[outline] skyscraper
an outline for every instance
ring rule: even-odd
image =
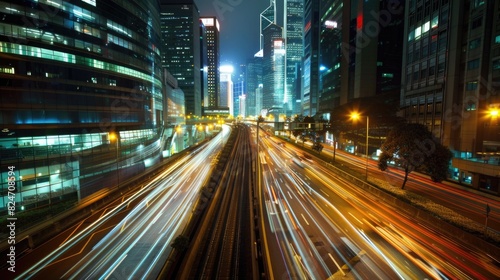
[[[252,58],[247,60],[247,68],[245,81],[246,83],[247,95],[246,102],[247,108],[246,113],[250,116],[256,116],[260,115],[261,106],[258,106],[257,99],[262,97],[257,95],[257,90],[259,87],[259,85],[262,86],[262,55],[256,55]]]
[[[162,66],[168,69],[171,74],[178,80],[179,87],[185,92],[186,114],[201,116],[202,88],[202,77],[200,55],[200,39],[199,12],[194,0],[161,0],[161,13],[162,59]]]
[[[220,91],[219,106],[217,107],[224,108],[229,108],[229,115],[234,116],[234,84],[233,86],[232,75],[235,69],[231,66],[225,65],[220,67]]]
[[[321,8],[320,45],[320,76],[319,97],[318,112],[324,115],[324,119],[330,119],[329,115],[334,109],[340,105],[342,52],[342,34],[343,0],[329,0],[324,2]]]
[[[207,71],[208,83],[208,103],[205,107],[213,108],[221,105],[222,100],[219,100],[219,90],[220,73],[219,69],[220,63],[220,53],[219,36],[220,28],[219,23],[216,17],[202,17],[201,20],[206,28],[207,36],[207,57],[208,67]]]
[[[158,138],[164,121],[163,116],[162,76],[160,53],[159,3],[153,0],[125,1],[127,5],[121,5],[114,1],[101,0],[97,6],[95,1],[0,1],[0,17],[2,21],[0,31],[0,130],[0,210],[4,211],[10,200],[7,196],[10,179],[8,166],[15,166],[15,175],[18,179],[15,200],[15,205],[27,209],[63,202],[74,201],[92,194],[106,186],[114,186],[133,172],[145,168],[144,158],[159,154]],[[143,144],[144,151],[138,152],[139,144]]]
[[[342,32],[342,63],[341,76],[342,82],[340,100],[340,104],[344,104],[354,99],[371,97],[384,94],[398,96],[401,84],[401,77],[400,70],[402,59],[402,48],[404,25],[404,10],[405,6],[403,1],[344,1],[343,6],[342,24],[341,28]]]
[[[293,91],[293,87],[295,80],[296,68],[300,66],[303,54],[303,15],[304,11],[303,6],[303,0],[285,0],[284,7],[284,27],[285,49],[286,56],[285,65],[286,70],[285,93],[284,92],[285,100],[285,112],[289,115],[293,114],[295,103],[295,95]]]
[[[500,1],[441,1],[418,3],[411,1],[404,17],[408,19],[405,26],[403,73],[403,86],[401,92],[401,104],[405,117],[411,122],[424,124],[455,154],[452,163],[452,179],[475,188],[499,194],[500,187],[498,159],[500,155],[500,132],[497,114],[500,107],[500,98],[498,93],[500,89]]]
[[[207,107],[209,102],[208,101],[209,98],[208,93],[208,56],[207,35],[207,31],[205,26],[200,19],[200,62],[201,80],[202,108],[202,115],[203,113],[203,107]]]
[[[262,99],[263,103],[263,109],[267,109],[269,110],[274,107],[279,108],[283,108],[282,98],[279,97],[283,95],[284,87],[284,46],[282,35],[282,27],[275,24],[271,24],[264,30],[263,39],[264,44],[263,55],[263,95]],[[283,81],[282,85],[280,85],[280,81]]]
[[[305,116],[313,116],[317,113],[318,105],[319,79],[319,30],[320,26],[319,9],[319,0],[304,0],[304,23],[303,27],[304,31],[303,47],[304,51],[303,56],[302,72],[303,76],[302,89],[302,114]]]
[[[270,0],[270,4],[260,15],[260,48],[263,49],[264,47],[264,43],[263,39],[264,35],[264,30],[270,25],[274,23],[276,23],[276,11],[275,0]]]
[[[240,66],[236,76],[235,75],[234,88],[234,94],[233,98],[234,102],[233,101],[234,107],[234,116],[236,117],[241,115],[246,112],[245,108],[242,108],[245,110],[241,110],[242,106],[246,106],[245,103],[240,103],[240,101],[245,100],[246,96],[246,85],[245,81],[246,73],[246,66],[247,65],[244,64],[240,65]]]

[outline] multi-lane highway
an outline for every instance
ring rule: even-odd
[[[224,173],[226,188],[233,190],[257,178],[256,201],[252,200],[249,187],[243,192],[229,192],[216,219],[222,227],[214,227],[207,242],[216,246],[203,251],[206,258],[198,262],[209,269],[197,274],[209,277],[244,275],[256,275],[256,264],[248,260],[248,256],[255,260],[263,254],[268,279],[334,279],[338,278],[371,279],[495,279],[500,275],[499,261],[492,256],[479,252],[457,240],[439,234],[399,209],[381,203],[339,175],[340,169],[332,173],[332,166],[305,152],[272,137],[262,135],[259,142],[258,165],[250,164],[249,155],[253,153],[247,143],[236,149],[230,159],[237,160]],[[189,219],[200,190],[211,170],[225,140],[216,138],[205,146],[197,150],[153,178],[138,192],[130,193],[52,241],[20,259],[24,266],[18,279],[155,279],[169,256],[173,239],[181,233]],[[254,242],[245,235],[246,231],[253,232],[252,228],[244,228],[238,221],[251,217],[248,204],[254,204],[258,209],[254,217],[260,229],[259,239]],[[25,267],[30,255],[40,254],[40,250],[52,250],[48,256]],[[229,136],[229,128],[225,127],[218,137]],[[345,158],[360,167],[366,162]],[[252,137],[242,132],[241,137],[251,137],[254,142],[257,136],[254,129]],[[369,165],[370,177],[376,169]],[[244,262],[238,253],[247,255]],[[250,170],[256,172],[254,177],[249,174]],[[213,260],[210,255],[221,256]],[[232,225],[226,222],[232,220]]]
[[[172,166],[154,178],[138,192],[126,198],[115,207],[111,209],[85,228],[76,230],[57,248],[44,258],[19,275],[18,279],[155,279],[162,268],[171,249],[170,245],[175,237],[181,233],[192,212],[194,204],[199,195],[199,191],[211,170],[213,160],[221,148],[222,139],[215,139]],[[223,131],[217,137],[228,138],[230,128],[225,125]],[[116,223],[109,221],[124,212],[128,213]],[[95,238],[97,234],[103,238]]]
[[[488,218],[488,228],[493,231],[500,233],[500,199],[492,195],[474,190],[470,187],[463,186],[449,182],[435,183],[426,176],[413,172],[409,176],[405,189],[428,198],[437,203],[454,211],[459,214],[472,220],[480,224],[484,225],[486,214],[486,205],[490,206],[490,212]],[[349,167],[356,168],[364,173],[367,166],[369,177],[381,179],[388,182],[397,187],[401,186],[404,175],[403,171],[395,167],[391,167],[385,172],[380,171],[377,166],[377,161],[363,159],[342,151],[336,150],[336,161],[343,164],[349,165]],[[333,152],[329,147],[325,147],[321,154],[330,156]]]
[[[365,279],[423,279],[428,278],[491,279],[500,273],[495,260],[490,256],[472,250],[464,245],[439,235],[399,211],[378,203],[369,196],[336,175],[317,161],[290,146],[285,147],[279,142],[262,136],[260,158],[263,171],[263,177],[261,182],[263,210],[270,271],[275,278],[290,277],[318,279],[345,275]]]

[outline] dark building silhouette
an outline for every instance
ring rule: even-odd
[[[200,20],[198,8],[193,0],[161,0],[161,33],[162,43],[161,47],[162,63],[162,67],[167,68],[170,73],[177,79],[179,86],[183,91],[185,95],[186,109],[186,114],[191,115],[201,116],[202,90],[202,79],[200,49],[201,49],[199,20]]]

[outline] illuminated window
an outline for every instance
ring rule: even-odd
[[[411,30],[408,37],[408,41],[411,41],[415,39],[415,33],[413,29],[412,32]]]
[[[438,27],[438,15],[435,15],[432,20],[431,24],[431,28],[434,29]]]
[[[421,28],[420,26],[416,28],[415,31],[415,39],[419,39],[421,35]]]
[[[481,43],[481,38],[476,38],[478,39],[474,39],[469,42],[469,48],[470,50],[475,49],[479,47]]]
[[[422,32],[424,33],[428,31],[429,31],[430,27],[430,23],[428,20],[422,27]]]
[[[483,0],[474,0],[474,8],[477,8],[483,5],[485,1]]]
[[[14,67],[0,67],[0,73],[13,74],[15,74],[15,70]]]
[[[500,70],[500,59],[496,59],[492,61],[492,69],[495,70]]]

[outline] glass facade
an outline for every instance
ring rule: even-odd
[[[294,106],[296,102],[293,88],[295,80],[296,68],[301,62],[303,54],[303,17],[304,9],[302,0],[286,0],[284,7],[284,16],[285,24],[284,35],[286,43],[286,78],[285,93],[286,113],[290,116],[295,110]]]
[[[0,209],[4,210],[9,200],[8,196],[9,167],[13,168],[16,182],[15,199],[16,207],[27,209],[64,201],[72,201],[89,195],[100,189],[111,186],[122,180],[145,167],[143,161],[159,151],[158,138],[163,120],[163,106],[161,70],[159,44],[159,7],[157,1],[111,0],[91,3],[58,0],[18,1],[0,1],[0,120],[0,196],[1,202]],[[118,176],[105,176],[112,173]]]
[[[160,18],[161,22],[162,56],[162,66],[167,69],[177,80],[179,87],[185,94],[186,109],[186,113],[199,116],[201,115],[202,92],[202,84],[203,72],[201,72],[202,62],[200,58],[201,49],[200,32],[200,21],[198,9],[194,1],[162,1]]]

